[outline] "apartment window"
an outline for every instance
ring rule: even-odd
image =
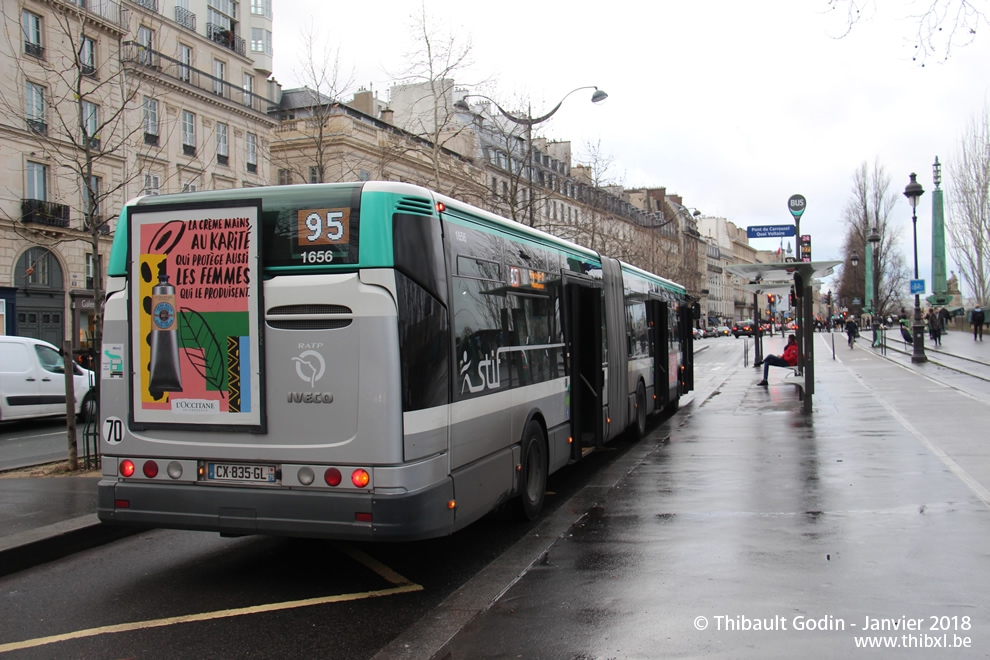
[[[228,124],[218,122],[216,125],[216,138],[217,142],[216,146],[217,152],[217,162],[221,165],[228,165]]]
[[[25,114],[28,125],[34,131],[41,134],[47,134],[45,88],[27,80],[25,90],[25,95],[26,101]]]
[[[191,47],[180,43],[179,48],[179,55],[180,65],[179,69],[180,79],[186,82],[191,82],[191,69],[193,61],[193,52]]]
[[[146,173],[144,176],[144,195],[160,195],[160,177],[156,174],[150,174]]]
[[[252,106],[252,97],[254,90],[254,75],[247,73],[243,73],[243,84],[242,88],[244,93],[243,96],[243,101],[245,105]]]
[[[213,66],[214,76],[214,93],[223,97],[223,82],[225,79],[225,62],[218,60],[214,60]]]
[[[194,192],[198,191],[198,184],[193,181],[187,181],[182,184],[182,192]]]
[[[158,100],[145,96],[143,99],[143,117],[145,137],[145,143],[157,146],[159,133],[158,104]]]
[[[196,147],[196,117],[194,113],[187,111],[182,111],[181,120],[181,128],[183,149],[184,155],[195,155]]]
[[[319,182],[318,168],[314,166],[309,166],[309,181],[311,184]]]
[[[257,52],[271,55],[273,51],[272,44],[272,35],[271,31],[258,28],[251,28],[251,48],[252,52]]]
[[[82,103],[82,122],[84,131],[83,140],[88,142],[91,149],[99,149],[99,136],[97,135],[99,123],[99,107],[95,104],[84,100]]]
[[[291,185],[291,172],[286,169],[279,169],[278,172],[278,185]]]
[[[29,284],[40,285],[49,285],[50,279],[50,262],[51,254],[47,249],[40,247],[29,248],[27,255],[27,265],[28,263],[27,281]]]
[[[26,168],[26,198],[36,200],[47,201],[47,177],[48,169],[47,165],[34,162],[28,160]]]
[[[253,173],[257,173],[257,136],[252,133],[246,133],[246,155],[247,171]]]
[[[143,47],[140,50],[139,60],[142,65],[151,66],[154,64],[153,52],[154,46],[154,33],[149,27],[141,26],[138,30],[138,44]]]
[[[270,19],[273,17],[271,0],[251,0],[251,14],[263,16]]]
[[[24,43],[25,54],[40,58],[44,56],[44,51],[42,43],[42,17],[26,10],[22,12],[22,28]]]
[[[96,40],[83,36],[80,49],[80,66],[82,74],[88,76],[95,76],[96,72]]]

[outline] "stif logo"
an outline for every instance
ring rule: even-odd
[[[325,372],[325,360],[321,354],[312,350],[305,350],[297,357],[292,358],[295,363],[296,372],[300,379],[308,383],[311,387],[315,387],[315,383],[322,378]]]

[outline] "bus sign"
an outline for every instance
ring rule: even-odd
[[[795,235],[795,227],[792,225],[775,225],[771,226],[753,226],[747,227],[747,232],[748,238],[768,238],[787,237]]]
[[[790,197],[788,201],[788,207],[790,212],[795,219],[798,220],[806,209],[806,200],[804,196],[799,194],[795,194]]]

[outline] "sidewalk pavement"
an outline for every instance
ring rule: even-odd
[[[762,371],[749,366],[707,361],[712,371],[677,413],[629,451],[615,467],[560,508],[522,540],[381,651],[373,660],[433,658],[439,660],[485,657],[568,658],[733,657],[838,657],[851,655],[865,618],[967,616],[980,648],[954,649],[951,657],[986,657],[988,621],[986,551],[990,536],[985,524],[990,504],[990,448],[981,432],[990,411],[990,397],[973,396],[930,375],[942,368],[893,355],[887,360],[861,345],[848,350],[844,335],[835,333],[835,360],[829,333],[815,334],[816,389],[812,414],[803,414],[794,387],[782,382],[787,370],[770,369],[769,388],[755,387]],[[757,621],[785,625],[774,629],[726,630],[726,625]],[[811,618],[827,629],[794,631],[795,622]],[[765,341],[766,353],[781,353],[783,338]],[[868,657],[903,657],[903,652],[875,651]],[[960,343],[950,337],[943,349]]]
[[[711,373],[698,375],[698,389],[684,399],[680,410],[530,534],[378,654],[377,658],[478,657],[478,648],[496,656],[521,654],[525,657],[650,657],[681,654],[696,655],[711,647],[733,652],[709,634],[648,614],[662,603],[692,612],[720,613],[719,590],[747,590],[749,582],[729,574],[702,576],[690,568],[692,560],[703,561],[724,544],[753,543],[750,553],[759,558],[761,538],[774,538],[792,517],[829,520],[826,509],[845,508],[848,523],[843,538],[846,553],[856,555],[861,545],[906,533],[882,521],[866,527],[851,512],[871,505],[856,499],[857,486],[870,487],[862,496],[880,498],[879,508],[915,505],[903,487],[925,493],[930,479],[961,502],[959,507],[990,507],[990,446],[978,442],[990,409],[990,391],[973,393],[941,380],[943,368],[931,363],[916,365],[895,350],[881,358],[862,340],[850,351],[842,334],[815,333],[815,411],[804,415],[794,387],[781,383],[785,370],[771,369],[769,389],[755,387],[761,370],[738,364],[715,364]],[[99,523],[95,514],[97,477],[81,478],[0,479],[0,576],[132,533]],[[990,378],[990,341],[982,344],[963,332],[949,332],[940,351],[977,360],[972,371]],[[955,564],[967,579],[961,585],[936,562],[926,565],[926,574],[952,585],[957,602],[966,601],[969,585],[986,591],[983,567],[971,575],[965,557]],[[743,508],[757,512],[756,523],[740,542],[732,520],[749,519],[749,514],[729,513],[736,498],[752,498]],[[813,592],[829,591],[820,584],[806,584],[807,566],[781,567],[782,574]],[[682,527],[702,526],[716,519],[715,534],[700,545]],[[818,490],[848,481],[848,489],[824,504]],[[916,538],[913,559],[924,562],[933,550]],[[653,575],[630,574],[643,557],[651,557]],[[685,584],[685,575],[663,573],[668,563],[692,574],[700,582]],[[780,336],[764,340],[766,353],[780,353],[784,340]],[[894,607],[899,596],[871,595],[875,602]],[[759,480],[762,494],[732,489]],[[945,496],[941,490],[930,499],[943,512]],[[582,543],[596,546],[600,555],[587,554]],[[907,456],[890,449],[910,445]],[[669,532],[684,545],[672,548]],[[792,656],[804,651],[800,645],[788,649]],[[870,583],[871,575],[851,577]],[[779,585],[780,578],[758,576]],[[929,590],[933,604],[940,595]],[[616,546],[632,554],[615,553]]]

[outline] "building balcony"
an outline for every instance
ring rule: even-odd
[[[139,71],[143,70],[155,78],[164,77],[223,98],[229,102],[248,107],[267,116],[269,109],[277,103],[205,72],[201,71],[157,51],[149,49],[137,42],[128,41],[121,44],[121,62],[132,66]]]
[[[246,41],[242,38],[238,36],[232,31],[220,25],[210,23],[206,23],[206,36],[215,42],[237,53],[243,57],[246,53]]]
[[[21,219],[23,223],[30,223],[62,228],[69,228],[70,211],[69,206],[41,200],[29,199],[21,199],[22,215]]]
[[[70,0],[73,4],[91,14],[97,16],[107,22],[119,28],[125,27],[121,20],[121,11],[119,2],[112,0]],[[148,3],[153,3],[157,6],[157,0],[135,0],[136,4],[144,6]]]
[[[184,8],[176,6],[175,9],[175,19],[177,23],[193,31],[196,31],[196,15],[190,11]]]

